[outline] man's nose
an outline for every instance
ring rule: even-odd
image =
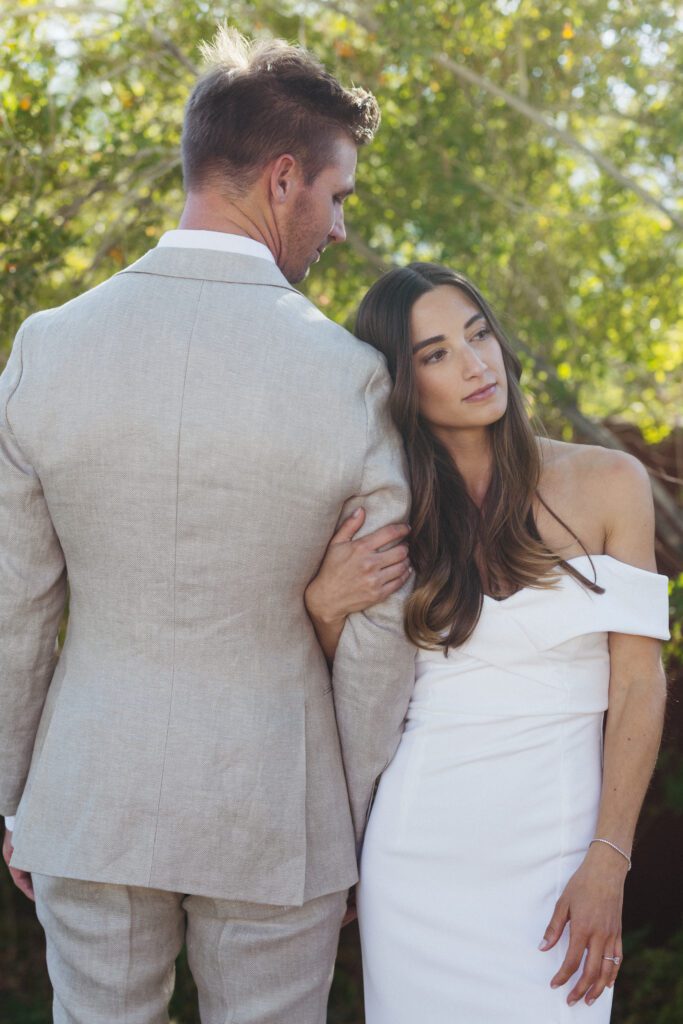
[[[346,233],[344,219],[344,211],[341,207],[338,216],[336,217],[329,235],[330,241],[336,243],[340,243],[346,241]]]

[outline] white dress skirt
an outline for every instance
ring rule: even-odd
[[[598,1024],[609,1022],[612,992],[609,988],[590,1008],[582,1001],[569,1008],[565,999],[578,976],[556,991],[549,984],[562,962],[568,945],[568,927],[559,943],[547,953],[538,949],[558,897],[584,857],[595,832],[601,788],[603,715],[608,703],[608,631],[668,638],[667,579],[601,554],[591,558],[604,595],[594,594],[565,573],[554,590],[526,588],[503,600],[485,598],[481,617],[471,639],[445,657],[441,650],[416,653],[416,684],[399,750],[380,781],[363,848],[358,903],[362,947],[367,1024],[564,1024],[585,1020]],[[591,580],[594,572],[587,555],[569,560]]]

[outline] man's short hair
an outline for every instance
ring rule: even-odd
[[[335,142],[344,133],[359,146],[372,140],[380,121],[379,107],[373,95],[362,88],[344,88],[309,51],[279,39],[250,42],[236,31],[221,27],[212,43],[201,46],[209,66],[193,89],[186,108],[182,140],[183,174],[186,189],[199,189],[208,184],[235,198],[246,193],[263,168],[272,160],[288,152],[300,161],[308,185],[332,161]]]

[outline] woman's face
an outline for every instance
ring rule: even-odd
[[[420,415],[430,428],[437,430],[468,429],[486,427],[501,418],[507,407],[507,379],[500,345],[480,308],[458,286],[442,285],[421,296],[413,305],[410,322],[414,372],[418,391]]]

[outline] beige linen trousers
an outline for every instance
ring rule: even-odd
[[[409,492],[401,442],[387,412],[390,381],[382,356],[325,317],[266,260],[218,251],[157,248],[101,285],[56,309],[34,314],[22,325],[0,383],[0,814],[17,814],[14,865],[40,874],[272,905],[298,905],[355,883],[356,859],[375,779],[396,750],[413,681],[414,654],[402,631],[403,592],[362,614],[350,615],[341,639],[332,680],[303,604],[303,594],[339,521],[360,504],[368,510],[364,532],[408,518]],[[64,649],[56,662],[55,638],[68,596],[70,616]]]

